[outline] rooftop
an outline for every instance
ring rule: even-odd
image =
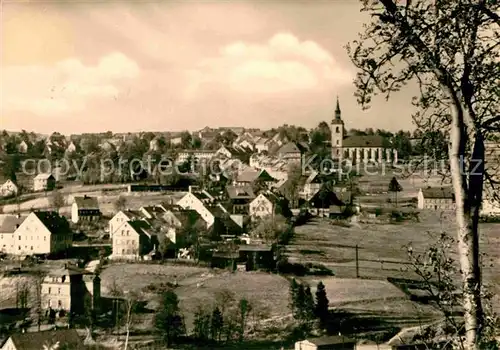
[[[74,349],[74,350],[85,349],[82,341],[75,329],[65,329],[63,330],[55,330],[29,333],[18,333],[11,335],[12,342],[13,342],[17,349],[39,349],[46,345],[51,345],[59,342],[59,348]]]
[[[80,197],[74,197],[74,201],[77,205],[79,209],[98,210],[99,210],[99,205],[97,197],[92,197],[86,196]]]

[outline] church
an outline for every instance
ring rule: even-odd
[[[344,122],[341,117],[341,112],[338,97],[337,100],[334,119],[331,122],[331,141],[332,159],[340,161],[348,161],[354,164],[363,163],[397,163],[398,159],[397,150],[393,149],[385,142],[383,137],[379,135],[346,135],[344,126]]]

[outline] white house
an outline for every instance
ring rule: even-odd
[[[40,173],[34,178],[33,183],[33,189],[35,192],[42,191],[49,191],[54,189],[56,181],[53,175],[49,173]]]
[[[418,209],[423,209],[441,211],[455,210],[455,202],[454,193],[452,189],[447,187],[443,188],[439,188],[427,187],[419,190],[418,197]]]
[[[12,180],[8,179],[5,183],[0,186],[0,197],[5,197],[17,195],[18,191],[18,187]]]
[[[198,192],[194,192],[190,191],[176,203],[176,204],[184,209],[188,209],[195,210],[207,224],[207,228],[211,227],[215,221],[215,217],[212,213],[208,208],[208,204],[212,203],[214,199],[213,198],[206,200],[208,193]]]
[[[72,243],[72,233],[67,220],[56,212],[48,211],[31,212],[24,221],[19,226],[14,233],[14,245],[13,249],[10,253],[18,255],[45,254],[55,253],[63,251],[71,247]]]
[[[22,154],[26,154],[28,151],[29,146],[28,146],[27,142],[23,140],[18,146],[18,152]]]
[[[115,231],[126,222],[131,220],[135,220],[144,219],[145,215],[141,212],[140,211],[124,210],[125,211],[120,211],[113,216],[108,223],[109,229],[110,238],[112,238]]]
[[[14,245],[15,241],[14,238],[14,234],[17,229],[20,225],[26,218],[25,216],[6,214],[0,214],[0,251],[6,253],[11,253],[14,249]]]
[[[249,214],[252,219],[261,219],[273,215],[275,210],[278,199],[275,195],[270,192],[266,193],[260,193],[254,200],[250,202],[249,207]]]
[[[124,222],[114,233],[112,240],[112,259],[123,259],[132,260],[139,259],[148,254],[156,247],[158,246],[157,236],[152,226],[147,222],[143,220],[132,220]]]
[[[77,223],[81,221],[97,221],[101,218],[101,213],[98,202],[97,197],[90,197],[86,195],[82,197],[74,197],[74,202],[72,205],[71,214],[71,218],[73,223]]]

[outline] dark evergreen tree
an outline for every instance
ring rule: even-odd
[[[185,333],[181,314],[180,313],[178,297],[174,291],[168,290],[162,296],[162,302],[159,310],[155,316],[155,327],[157,331],[162,337],[164,342],[167,347],[178,339],[182,335]]]
[[[292,311],[293,316],[297,319],[298,317],[298,304],[297,299],[298,297],[299,285],[295,279],[296,278],[293,278],[290,284],[290,307]]]
[[[325,329],[328,321],[329,313],[329,301],[326,292],[325,285],[320,281],[317,286],[316,295],[315,315],[319,320],[320,324],[320,328]]]
[[[222,332],[224,325],[223,317],[222,313],[218,307],[217,307],[213,310],[212,314],[210,331],[211,329],[211,336],[213,340],[220,341]]]
[[[302,315],[303,313],[303,320],[304,322],[308,322],[314,320],[315,316],[315,304],[313,296],[311,290],[309,286],[308,286],[304,288],[304,295],[303,310]]]
[[[397,193],[402,191],[403,189],[395,177],[393,177],[390,182],[388,190],[389,192],[393,192],[395,196],[395,203],[397,207]]]

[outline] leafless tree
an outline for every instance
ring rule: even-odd
[[[371,15],[371,21],[365,27],[359,39],[347,46],[349,55],[358,69],[356,84],[358,101],[364,106],[368,106],[372,96],[380,92],[388,99],[391,94],[409,83],[418,85],[419,93],[412,102],[419,109],[414,118],[418,126],[427,132],[442,130],[449,135],[448,163],[456,202],[457,239],[464,290],[463,299],[467,349],[479,349],[483,319],[479,257],[479,218],[485,184],[491,190],[497,181],[485,165],[485,140],[491,139],[500,130],[500,88],[498,83],[500,78],[500,15],[500,2],[493,0],[408,0],[404,1],[388,0],[362,0],[363,11]]]

